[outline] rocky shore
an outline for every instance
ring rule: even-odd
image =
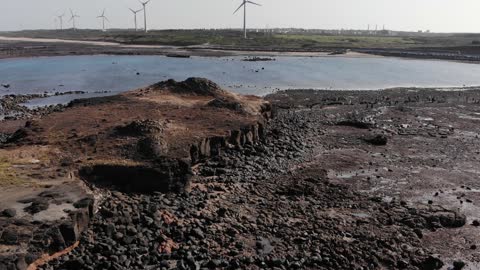
[[[272,107],[262,105],[264,122],[257,119],[236,132],[229,132],[223,136],[205,136],[190,146],[186,156],[190,161],[188,185],[182,184],[180,189],[133,190],[120,183],[103,185],[101,168],[87,170],[84,179],[96,194],[102,194],[89,225],[78,239],[78,246],[69,253],[52,260],[43,260],[36,265],[41,269],[427,269],[477,269],[479,260],[476,250],[479,241],[478,182],[479,149],[480,93],[476,88],[463,91],[412,88],[381,91],[323,91],[303,90],[280,92],[266,97]],[[211,94],[216,85],[206,82],[180,82],[168,81],[136,93],[149,98],[153,89],[178,89],[176,93],[202,96],[208,89],[209,105],[243,114],[249,111],[248,107]],[[130,145],[149,146],[140,155],[173,149],[171,143],[151,145],[147,139],[164,127],[149,121],[134,121],[123,125],[115,125],[115,136],[128,136]],[[84,134],[78,138],[86,145],[97,144],[97,152],[107,151],[100,148],[101,136],[92,141]],[[2,228],[0,247],[12,233]],[[91,106],[92,101],[75,102],[74,107]],[[131,157],[133,149],[125,147],[122,156]],[[114,168],[119,173],[112,178],[120,181],[125,173]],[[174,150],[171,154],[185,152]]]
[[[79,94],[85,94],[85,91],[67,91],[65,92],[46,93],[40,94],[29,94],[25,95],[17,94],[12,94],[0,96],[0,120],[13,120],[28,119],[34,117],[39,117],[55,112],[59,112],[66,106],[59,104],[35,108],[29,108],[23,104],[33,99],[48,98],[46,97]]]

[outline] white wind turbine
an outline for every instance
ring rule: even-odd
[[[128,9],[134,14],[134,18],[135,30],[136,31],[138,30],[137,23],[137,13],[138,13],[144,9],[134,10],[130,8]]]
[[[243,24],[244,32],[244,37],[246,40],[247,36],[246,19],[247,19],[246,10],[247,4],[251,4],[259,6],[261,6],[260,4],[247,0],[241,0],[243,1],[241,5],[235,10],[234,14],[243,7],[244,9],[244,26]]]
[[[58,18],[60,26],[60,30],[63,30],[63,18],[65,15],[65,13],[61,14],[63,15],[55,16]]]
[[[105,21],[108,21],[109,22],[108,18],[105,16],[105,12],[106,10],[104,9],[102,14],[99,16],[97,16],[97,18],[101,18],[102,20],[102,27],[103,25],[102,31],[104,32],[106,31],[105,26]]]
[[[149,0],[145,2],[143,2],[139,0],[139,2],[143,5],[144,17],[144,27],[145,33],[148,32],[147,25],[147,20],[146,5],[152,0]]]
[[[75,19],[81,17],[76,14],[74,14],[74,13],[70,8],[71,16],[71,17],[69,21],[72,21],[73,23],[73,30],[76,30],[76,25],[75,21],[76,23]]]

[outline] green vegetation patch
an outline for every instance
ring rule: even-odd
[[[0,158],[0,187],[16,186],[23,185],[28,183],[28,181],[19,177],[13,168],[11,163],[8,159],[1,157]]]

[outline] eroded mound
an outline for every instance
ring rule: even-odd
[[[229,93],[224,90],[217,84],[207,79],[194,77],[191,77],[184,81],[178,82],[172,79],[165,81],[160,82],[151,86],[151,88],[155,89],[168,90],[173,93],[180,94],[184,94],[206,96],[211,96],[215,97],[225,95]]]

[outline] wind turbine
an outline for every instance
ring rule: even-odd
[[[60,30],[63,30],[63,18],[65,15],[65,13],[64,13],[61,15],[57,16],[57,17],[59,20],[60,26]]]
[[[69,21],[72,21],[73,23],[73,30],[76,30],[75,18],[81,17],[76,14],[74,14],[74,13],[70,8],[71,16],[71,17]]]
[[[144,17],[144,29],[146,34],[148,32],[147,25],[147,21],[146,6],[151,0],[149,0],[145,2],[143,2],[139,0],[139,2],[143,5]]]
[[[136,32],[138,28],[137,27],[137,13],[138,13],[144,9],[136,10],[134,10],[130,8],[129,9],[134,15],[134,22],[135,26],[135,30]]]
[[[246,11],[247,4],[251,4],[259,6],[261,6],[260,4],[247,0],[241,0],[243,1],[241,5],[235,10],[234,14],[243,7],[244,9],[244,26],[243,24],[244,32],[244,37],[246,40],[247,36],[246,19],[247,18]]]
[[[109,22],[108,18],[105,16],[105,12],[106,10],[104,9],[102,14],[99,16],[97,16],[97,18],[101,18],[102,20],[102,27],[103,25],[102,31],[104,32],[106,31],[105,26],[105,20]]]

